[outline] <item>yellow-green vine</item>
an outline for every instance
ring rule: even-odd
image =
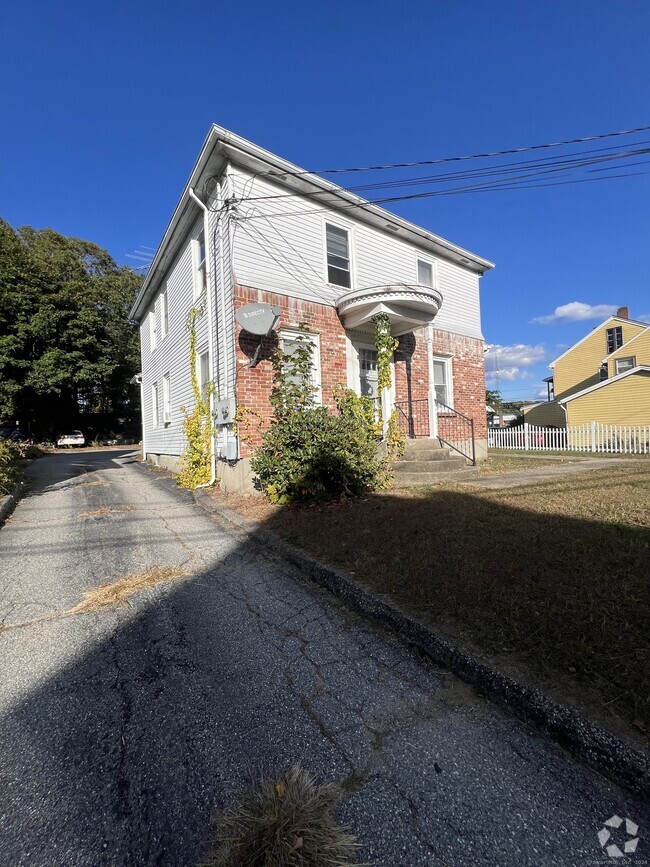
[[[189,357],[191,382],[194,399],[194,407],[191,411],[184,407],[180,407],[184,415],[183,425],[186,441],[186,445],[181,456],[182,468],[177,478],[180,486],[194,490],[199,486],[208,483],[211,477],[211,454],[213,427],[210,411],[210,396],[213,392],[214,386],[210,382],[205,394],[202,393],[197,373],[197,344],[196,321],[202,312],[202,307],[192,307],[188,314],[186,322],[186,328],[189,334]]]
[[[388,421],[386,440],[387,454],[390,460],[402,457],[404,455],[406,443],[406,436],[399,424],[398,410],[394,410],[391,415]]]
[[[390,362],[393,354],[398,345],[398,341],[391,333],[390,319],[386,313],[379,313],[372,317],[375,327],[375,345],[377,353],[378,384],[380,391],[386,388],[390,388],[392,383]]]

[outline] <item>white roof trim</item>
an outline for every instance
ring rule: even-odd
[[[616,356],[629,346],[630,342],[631,343],[639,337],[650,331],[650,324],[648,326],[636,334],[620,347],[616,350],[603,358],[601,364],[611,359]]]
[[[589,393],[597,390],[639,372],[646,372],[650,373],[650,365],[639,365],[622,373],[598,383],[581,391],[559,400],[560,406],[572,400],[583,396]]]
[[[157,250],[137,298],[129,314],[130,318],[138,320],[146,306],[161,274],[160,265],[188,206],[199,207],[190,199],[189,190],[196,186],[217,155],[224,161],[240,162],[242,156],[251,162],[265,166],[268,179],[295,192],[309,193],[314,191],[314,187],[332,194],[333,198],[323,197],[320,201],[335,208],[336,199],[360,206],[353,211],[357,218],[376,225],[378,220],[392,224],[405,232],[401,237],[428,250],[435,255],[446,255],[454,261],[458,259],[466,260],[466,267],[480,274],[494,267],[494,263],[468,251],[358,196],[319,176],[310,173],[294,175],[305,171],[299,167],[220,126],[212,125]]]
[[[593,335],[595,331],[612,321],[617,321],[622,323],[629,322],[636,325],[640,325],[645,328],[648,324],[640,321],[619,317],[614,315],[609,317],[590,331],[585,336],[570,347],[553,361],[549,364],[549,368],[553,369],[555,364],[583,342]]]

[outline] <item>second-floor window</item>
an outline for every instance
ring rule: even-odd
[[[149,323],[150,347],[151,351],[155,350],[157,346],[157,326],[156,307],[155,302],[148,315]]]
[[[348,230],[332,224],[326,223],[326,242],[328,283],[347,288],[351,288],[350,247]]]
[[[623,345],[622,326],[616,326],[618,327],[607,328],[606,335],[607,353],[610,354]]]
[[[434,288],[434,277],[433,264],[422,259],[417,259],[417,281],[419,285]]]
[[[152,387],[152,428],[157,428],[160,422],[159,415],[159,399],[158,384],[153,382]]]
[[[170,376],[169,372],[163,376],[162,382],[163,402],[163,423],[167,424],[171,423],[171,397]]]
[[[165,338],[168,332],[169,328],[168,303],[168,296],[166,288],[161,294],[161,339]]]
[[[635,357],[627,357],[623,358],[620,358],[615,361],[617,375],[631,369],[636,366],[636,361]]]
[[[205,236],[203,231],[198,238],[192,241],[194,274],[193,275],[193,299],[196,300],[201,296],[206,286],[206,257]]]

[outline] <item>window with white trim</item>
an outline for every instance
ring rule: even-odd
[[[437,401],[451,408],[453,407],[452,359],[448,357],[434,357],[433,361],[435,393]]]
[[[635,367],[636,365],[636,357],[623,357],[615,360],[616,370],[617,375]]]
[[[327,278],[329,283],[346,288],[351,288],[350,232],[346,229],[326,222],[325,226],[326,240]]]
[[[150,344],[151,351],[155,350],[157,346],[157,325],[156,304],[155,301],[148,315],[149,324]]]
[[[159,423],[159,397],[158,386],[157,382],[152,384],[152,427],[154,428],[158,427]]]
[[[318,334],[306,334],[302,332],[296,332],[284,331],[280,336],[282,353],[286,355],[291,355],[294,351],[307,342],[311,347],[312,360],[313,364],[311,374],[310,383],[314,389],[314,402],[319,406],[322,402],[321,379],[320,346],[320,339]]]
[[[169,329],[168,300],[167,288],[161,294],[160,298],[161,312],[161,339],[164,339],[168,333]]]
[[[417,260],[417,281],[418,285],[434,288],[434,267],[432,263],[423,259],[419,258]]]
[[[207,400],[208,396],[208,388],[211,377],[210,376],[210,357],[209,350],[198,354],[196,359],[197,371],[197,376],[199,387],[203,400]]]
[[[170,378],[170,374],[168,373],[163,376],[162,382],[163,402],[163,424],[171,424],[171,397]]]
[[[196,301],[202,294],[206,286],[206,255],[205,236],[203,230],[198,237],[192,241],[192,250],[194,274],[193,275],[193,299]]]

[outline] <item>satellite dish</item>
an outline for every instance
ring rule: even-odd
[[[239,325],[246,331],[252,334],[263,337],[271,333],[275,327],[279,319],[281,310],[279,307],[273,307],[269,305],[260,303],[251,303],[240,308],[236,313],[236,319]]]

